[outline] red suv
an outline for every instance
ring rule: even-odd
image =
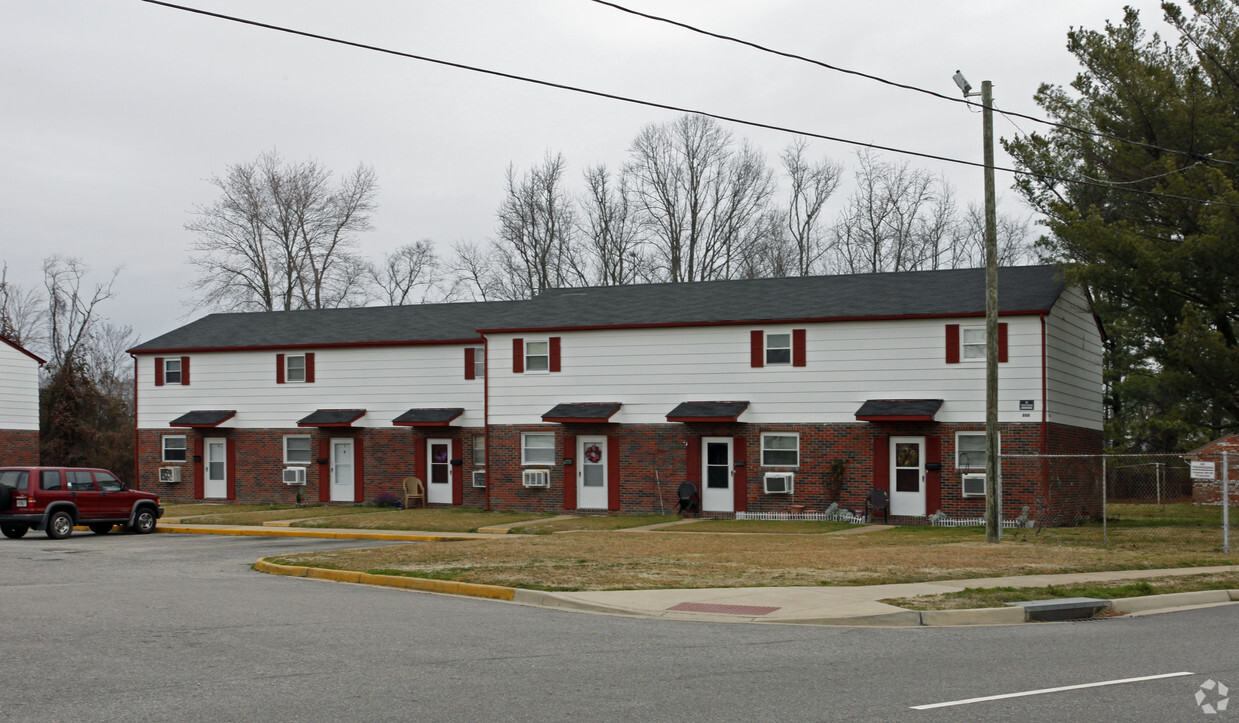
[[[22,538],[30,528],[43,530],[50,539],[64,539],[70,535],[75,525],[85,525],[96,534],[107,534],[117,523],[136,533],[143,534],[153,532],[163,511],[156,494],[128,489],[114,474],[102,469],[54,467],[0,467],[0,532],[8,538]]]

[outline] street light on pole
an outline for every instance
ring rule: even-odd
[[[966,98],[980,96],[983,110],[984,187],[985,197],[986,317],[986,541],[996,543],[1002,540],[1001,517],[1001,483],[998,476],[999,460],[997,400],[998,394],[998,324],[996,201],[995,196],[992,97],[992,82],[983,80],[980,93],[974,93],[971,86],[958,69],[952,78]]]

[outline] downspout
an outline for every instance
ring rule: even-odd
[[[1048,387],[1047,372],[1048,368],[1047,357],[1047,329],[1046,314],[1040,314],[1041,333],[1041,384],[1042,388],[1041,439],[1041,455],[1048,454]]]
[[[484,507],[485,511],[492,511],[490,493],[492,483],[490,458],[491,446],[489,435],[489,376],[491,369],[491,365],[488,354],[488,338],[483,334],[483,347],[484,373],[483,377],[484,393],[484,409],[483,432],[485,443],[484,456],[486,468],[484,494]]]
[[[132,479],[133,489],[140,489],[139,479],[140,462],[140,452],[138,418],[138,360],[137,356],[131,353],[130,356],[133,360],[134,364],[133,383],[133,440],[134,448],[133,477]]]

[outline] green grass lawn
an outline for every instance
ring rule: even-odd
[[[455,532],[476,532],[478,528],[548,518],[546,513],[488,512],[480,509],[468,508],[442,508],[399,510],[376,510],[370,507],[371,514],[331,518],[325,517],[294,523],[293,527],[324,528],[322,527],[379,530]]]

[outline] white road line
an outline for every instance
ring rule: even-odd
[[[981,702],[1067,691],[1153,680],[1194,675],[1192,672],[1177,672],[1172,673],[1083,684],[1004,694],[966,699],[910,707],[914,710],[924,710],[963,705]]]

